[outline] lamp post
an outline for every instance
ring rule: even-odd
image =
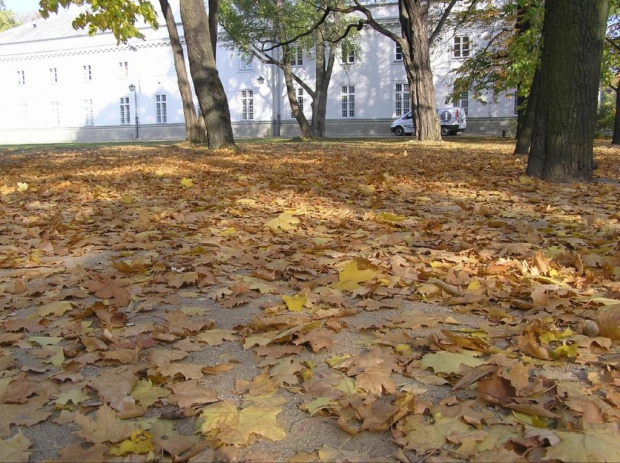
[[[135,121],[135,138],[138,139],[139,137],[139,120],[138,115],[137,96],[136,87],[134,84],[130,84],[129,87],[130,92],[134,92],[134,99]]]

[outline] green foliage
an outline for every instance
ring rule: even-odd
[[[155,29],[158,28],[157,16],[152,4],[147,0],[40,0],[40,11],[43,17],[47,18],[51,12],[57,13],[60,7],[67,8],[71,5],[89,5],[89,9],[79,14],[72,24],[75,29],[83,29],[88,28],[88,34],[93,35],[100,31],[112,31],[118,42],[126,43],[128,39],[133,37],[144,39],[144,35],[136,28],[136,22],[141,18]]]
[[[540,40],[543,21],[544,8],[540,0],[516,0],[518,1],[488,2],[481,2],[479,9],[468,12],[467,21],[475,27],[492,31],[493,35],[487,45],[479,49],[457,69],[453,93],[458,94],[468,91],[473,91],[474,97],[480,100],[482,93],[492,90],[495,95],[518,88],[521,96],[528,96],[532,79],[540,58]]]
[[[302,0],[262,0],[258,2],[254,0],[221,0],[219,8],[219,20],[225,31],[224,40],[228,42],[228,46],[235,49],[248,56],[255,54],[268,53],[277,44],[287,43],[292,46],[299,47],[306,53],[313,51],[317,42],[338,42],[348,23],[344,15],[332,15],[312,32],[313,27],[320,22],[326,8],[337,1],[333,0],[322,0],[318,2],[309,2]],[[356,47],[353,33],[342,40],[346,47]]]
[[[599,109],[597,117],[597,135],[610,135],[613,131],[615,114],[616,90],[608,89],[602,92],[602,97],[599,103]]]
[[[0,32],[14,27],[20,24],[20,21],[16,18],[14,13],[10,10],[6,10],[3,0],[0,0]]]

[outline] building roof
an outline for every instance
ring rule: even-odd
[[[87,36],[89,31],[80,29],[74,29],[72,23],[75,18],[83,8],[76,7],[72,7],[66,10],[61,9],[58,14],[51,13],[48,19],[41,18],[4,31],[0,33],[0,44],[21,43],[26,42],[41,41],[71,37]]]

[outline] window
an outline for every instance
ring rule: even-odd
[[[119,62],[119,70],[120,72],[119,77],[122,78],[128,78],[129,76],[128,62],[126,61],[121,61],[123,62]]]
[[[346,85],[341,87],[341,102],[342,112],[341,114],[343,118],[351,118],[355,117],[355,86],[351,85]]]
[[[17,71],[18,79],[18,86],[24,86],[25,84],[25,71],[21,70],[19,70]]]
[[[455,102],[455,104],[463,109],[465,113],[465,115],[468,115],[468,107],[469,101],[468,92],[464,92],[459,95]]]
[[[59,102],[57,101],[51,101],[51,124],[53,125],[60,126],[60,117]]]
[[[355,62],[355,50],[351,47],[343,45],[342,50],[342,63],[347,65],[354,64]]]
[[[304,96],[303,90],[302,88],[298,88],[294,90],[297,98],[298,108],[300,112],[303,112]],[[291,118],[295,118],[296,117],[291,108]]]
[[[92,126],[94,125],[94,121],[93,106],[92,99],[85,99],[84,102],[84,118],[85,116],[84,125],[87,126]]]
[[[242,71],[249,71],[254,69],[253,66],[253,62],[251,58],[250,59],[249,61],[242,59],[239,61],[239,70]]]
[[[302,66],[303,64],[303,51],[301,47],[291,47],[290,51],[291,55],[291,66]]]
[[[53,84],[58,83],[57,68],[53,67],[54,68],[49,68],[49,75],[50,83]]]
[[[395,44],[395,53],[394,60],[397,61],[403,61],[403,53],[402,48],[400,44]]]
[[[91,65],[84,65],[83,68],[83,77],[84,81],[92,81],[92,74]]]
[[[241,115],[242,120],[249,120],[253,119],[253,90],[242,90],[241,93],[242,113],[242,117]]]
[[[121,97],[120,100],[120,123],[123,124],[130,124],[131,122],[129,97]]]
[[[408,83],[395,83],[395,116],[401,116],[409,112],[411,107],[410,102],[410,88]]]
[[[453,54],[454,58],[465,58],[470,56],[470,40],[468,36],[455,36],[454,41]]]
[[[165,94],[155,94],[156,106],[156,117],[157,123],[167,123],[167,102]]]
[[[518,107],[519,105],[518,96],[517,92],[514,92],[513,97],[513,115],[518,115]]]

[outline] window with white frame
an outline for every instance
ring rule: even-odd
[[[355,51],[351,46],[347,46],[346,44],[343,44],[342,49],[342,63],[346,65],[350,65],[355,63],[356,60]]]
[[[92,70],[91,65],[83,65],[83,80],[86,81],[92,81]]]
[[[304,100],[304,93],[303,88],[296,88],[295,91],[296,96],[298,105],[299,112],[303,112]],[[296,117],[291,108],[291,118],[295,118]]]
[[[52,84],[54,84],[58,82],[58,79],[57,68],[53,67],[51,68],[49,68],[49,82]]]
[[[93,126],[94,124],[94,119],[93,104],[92,99],[85,99],[84,102],[84,125],[87,126]]]
[[[410,102],[410,88],[408,83],[395,83],[395,115],[399,117],[409,112],[411,107]]]
[[[128,62],[126,61],[122,61],[120,62],[119,63],[119,77],[122,78],[127,78],[129,77],[129,73]]]
[[[254,61],[250,58],[249,60],[240,59],[239,64],[239,70],[242,71],[250,71],[254,69],[253,62]]]
[[[241,90],[241,103],[242,109],[241,120],[252,120],[254,117],[253,90]]]
[[[123,124],[130,124],[131,122],[129,97],[121,97],[120,100],[120,123]]]
[[[303,64],[303,51],[301,47],[291,47],[290,50],[291,62],[291,66],[302,66]]]
[[[341,87],[341,118],[355,118],[355,85],[345,85]]]
[[[156,110],[156,117],[157,123],[167,123],[167,99],[166,94],[155,94]]]
[[[466,58],[470,56],[470,40],[469,36],[454,36],[453,55],[454,58]]]
[[[394,60],[397,61],[403,61],[403,53],[402,48],[400,44],[396,43],[395,46],[395,51]]]
[[[53,125],[60,126],[60,113],[59,102],[57,101],[51,101],[51,124]]]
[[[455,102],[455,104],[463,109],[466,115],[470,114],[469,113],[468,109],[469,105],[469,97],[468,92],[464,92],[459,95],[458,96]]]
[[[18,86],[25,86],[25,71],[23,70],[19,70],[17,71],[18,79]]]

